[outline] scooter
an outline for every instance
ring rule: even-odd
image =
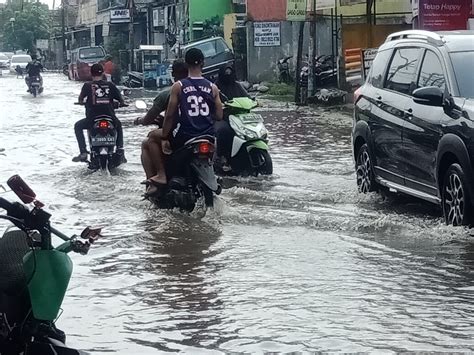
[[[122,164],[121,157],[119,157],[116,151],[117,130],[114,125],[114,120],[112,117],[105,115],[94,117],[94,122],[92,128],[88,130],[89,143],[90,149],[90,160],[87,161],[89,169],[94,171],[101,170],[112,170]],[[129,105],[116,105],[116,108],[126,107]],[[84,105],[81,103],[74,103],[78,105]]]
[[[36,199],[36,195],[20,176],[16,175],[8,180],[7,184],[13,190],[23,203],[12,203],[0,197],[0,208],[7,210],[7,215],[0,215],[0,219],[8,220],[17,228],[9,228],[0,239],[0,354],[47,355],[86,354],[83,352],[65,347],[65,333],[55,326],[71,276],[73,264],[67,253],[73,252],[86,255],[92,245],[100,236],[101,230],[88,227],[78,236],[68,237],[50,225],[51,215],[43,209],[44,205]],[[55,248],[52,243],[52,233],[65,242]],[[31,211],[26,205],[33,204]]]
[[[40,76],[29,76],[31,77],[27,78],[29,91],[34,97],[37,97],[37,95],[42,93],[43,91],[42,80]]]
[[[215,137],[205,135],[191,139],[181,148],[168,155],[165,162],[168,184],[165,186],[159,186],[157,193],[152,195],[144,196],[161,209],[171,209],[178,208],[184,212],[191,212],[198,209],[202,212],[206,213],[207,209],[214,207],[214,195],[219,195],[222,190],[217,181],[213,166],[213,158],[215,150]],[[144,101],[138,100],[135,104],[138,109],[146,109],[147,105]]]
[[[262,115],[250,112],[259,105],[256,101],[246,97],[242,97],[224,101],[225,117],[228,117],[229,123],[235,134],[232,145],[230,165],[231,170],[227,172],[222,164],[216,164],[216,169],[219,174],[230,175],[271,175],[273,172],[273,163],[269,152],[268,141],[268,132],[265,127]],[[218,161],[221,161],[218,156]]]

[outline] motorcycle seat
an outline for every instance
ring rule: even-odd
[[[23,231],[17,230],[8,230],[0,239],[0,292],[11,292],[17,290],[21,290],[26,284],[26,280],[23,268],[23,257],[30,249],[27,241],[27,237]]]
[[[215,137],[211,135],[202,135],[204,136],[195,137],[185,142],[185,146],[187,146],[193,144],[201,143],[205,142],[209,142],[214,143],[215,141]]]

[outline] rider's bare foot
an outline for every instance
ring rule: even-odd
[[[166,185],[167,183],[167,179],[165,175],[156,175],[147,180],[152,184],[155,185]]]

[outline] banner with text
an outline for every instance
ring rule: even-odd
[[[471,11],[471,0],[419,0],[418,8],[419,24],[421,29],[434,31],[457,30],[463,30],[467,29],[468,18]]]
[[[252,25],[254,25],[254,47],[263,47],[280,46],[281,42],[280,26],[280,22],[256,22]]]
[[[287,0],[287,6],[286,19],[289,21],[305,21],[306,19],[307,0]]]

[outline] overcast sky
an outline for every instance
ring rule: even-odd
[[[43,3],[44,3],[48,4],[49,8],[52,8],[53,2],[53,0],[39,0]],[[61,0],[56,0],[55,3],[55,7],[57,7],[60,3]],[[5,0],[0,0],[0,3],[4,3],[7,1]]]

